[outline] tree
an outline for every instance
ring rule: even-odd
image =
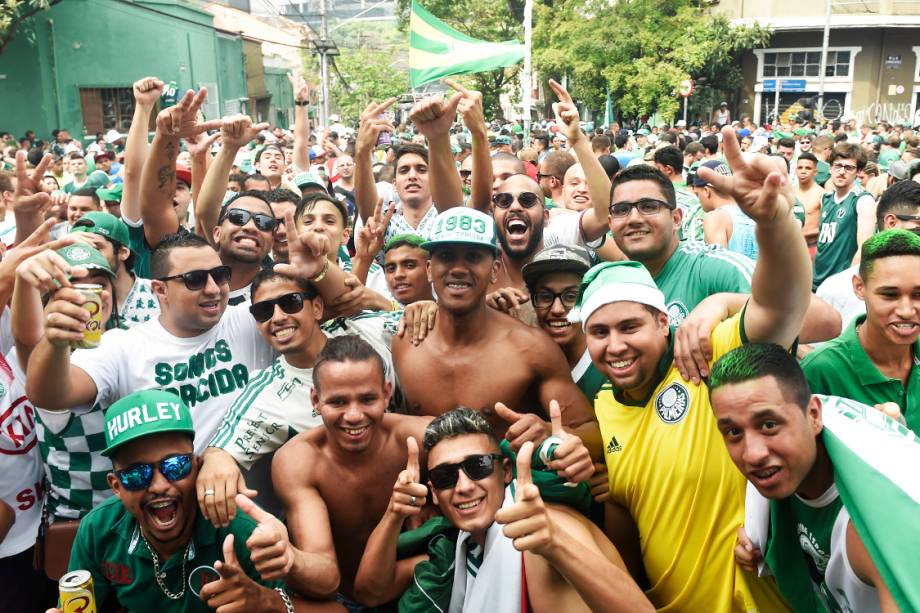
[[[725,17],[711,15],[692,0],[629,0],[612,3],[607,0],[554,0],[552,7],[540,5],[535,6],[534,56],[536,64],[545,72],[568,75],[573,83],[570,88],[574,95],[595,109],[603,108],[608,86],[616,108],[629,115],[659,114],[666,117],[675,116],[681,103],[676,90],[681,79],[692,78],[696,84],[695,99],[715,100],[725,92],[736,90],[741,83],[740,56],[746,50],[763,46],[769,41],[770,31],[757,25],[750,27],[732,26]]]
[[[0,4],[0,52],[1,54],[12,39],[17,28],[24,25],[24,21],[40,11],[49,9],[53,4],[57,4],[62,0],[3,0]]]
[[[341,48],[335,63],[341,78],[333,72],[335,78],[331,80],[331,96],[343,117],[356,120],[371,101],[381,101],[387,98],[401,96],[408,88],[408,71],[406,62],[394,62],[394,56],[388,52],[364,48]]]
[[[455,29],[471,37],[491,42],[501,42],[514,39],[523,40],[523,0],[508,0],[504,3],[487,0],[425,0],[424,5],[430,12]],[[510,86],[516,85],[521,66],[517,65],[500,69],[468,75],[474,88],[482,93],[485,113],[487,117],[500,117],[502,113],[499,100],[500,94]],[[397,0],[397,12],[400,30],[408,31],[411,6],[411,0]]]

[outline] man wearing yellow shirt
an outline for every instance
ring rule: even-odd
[[[642,561],[650,584],[647,595],[659,611],[703,611],[710,612],[786,610],[773,585],[739,569],[732,558],[736,532],[743,521],[744,480],[735,473],[730,457],[720,448],[721,436],[712,417],[707,387],[683,380],[672,359],[673,332],[669,328],[664,297],[645,268],[638,262],[615,262],[595,266],[584,278],[574,316],[583,324],[592,361],[611,383],[599,395],[594,405],[605,445],[611,501],[626,511],[638,530]],[[806,246],[792,211],[795,200],[783,162],[759,154],[745,162],[733,132],[723,131],[726,158],[734,171],[729,178],[709,171],[704,178],[732,196],[757,225],[757,239],[761,250],[752,281],[752,295],[743,311],[717,325],[711,333],[712,361],[746,341],[771,342],[788,347],[793,345],[810,298],[811,266]],[[613,186],[611,207],[630,205],[629,216],[640,226],[643,201],[630,193],[638,181]]]

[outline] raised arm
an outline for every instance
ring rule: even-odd
[[[192,184],[190,187],[195,202],[202,190],[203,184],[212,161],[212,157],[210,151],[213,144],[220,137],[220,133],[216,132],[212,134],[201,133],[185,139],[186,143],[187,149],[191,156],[191,166]]]
[[[196,194],[195,203],[196,233],[200,235],[213,244],[213,229],[217,224],[224,195],[226,194],[227,179],[238,150],[255,137],[261,131],[268,127],[267,123],[252,125],[251,119],[245,115],[235,115],[221,120],[220,133],[222,143],[221,148],[210,165],[202,185],[200,194]]]
[[[429,172],[432,200],[438,212],[463,204],[462,184],[451,153],[449,131],[453,123],[462,94],[458,91],[446,103],[440,95],[427,97],[414,105],[410,112],[410,118],[420,133],[428,139],[429,155]]]
[[[283,506],[291,540],[285,545],[290,552],[290,564],[283,578],[287,584],[303,595],[318,598],[327,598],[335,595],[340,582],[340,575],[327,508],[318,490],[307,482],[303,468],[304,457],[295,457],[295,451],[302,451],[305,444],[299,441],[294,447],[284,447],[276,453],[272,468],[272,479],[275,490]]]
[[[452,80],[448,79],[446,83],[463,95],[457,110],[461,114],[464,124],[471,133],[471,147],[472,165],[470,206],[485,213],[490,213],[492,205],[491,201],[493,177],[492,166],[488,141],[488,133],[484,115],[481,92],[467,89]]]
[[[384,131],[393,133],[393,125],[385,119],[380,118],[381,114],[395,102],[397,98],[390,98],[381,103],[371,102],[361,115],[356,141],[354,161],[355,161],[355,193],[356,207],[361,218],[366,221],[373,214],[374,208],[379,198],[374,179],[372,167],[372,156],[380,133]]]
[[[13,212],[16,224],[16,233],[15,240],[17,244],[25,240],[42,224],[44,217],[44,212],[51,202],[51,196],[41,190],[41,180],[52,160],[51,154],[45,154],[35,169],[31,172],[27,171],[26,156],[26,151],[20,149],[16,154],[16,188],[14,194]]]
[[[143,167],[140,197],[140,208],[146,242],[150,245],[156,245],[167,235],[178,231],[179,222],[173,203],[175,195],[176,171],[175,167],[178,151],[179,139],[220,127],[220,120],[198,122],[197,114],[206,96],[206,90],[202,89],[196,94],[190,91],[174,106],[159,112],[156,122],[156,131],[150,150],[150,154]]]
[[[734,175],[728,177],[720,175],[707,168],[700,168],[701,177],[725,193],[730,194],[746,214],[756,222],[756,235],[759,247],[759,254],[752,280],[752,295],[745,312],[744,326],[747,338],[753,342],[770,342],[789,347],[798,335],[810,298],[812,268],[810,258],[798,223],[793,215],[795,196],[790,184],[784,161],[760,154],[754,156],[745,161],[733,129],[727,127],[722,129],[724,153]]]
[[[302,76],[288,73],[294,95],[294,124],[293,128],[294,136],[293,164],[297,172],[306,172],[309,168],[309,146],[310,124],[307,103],[309,102],[310,94],[309,86]]]
[[[589,140],[581,130],[578,110],[567,90],[552,79],[548,82],[560,100],[553,105],[558,123],[565,125],[569,146],[573,148],[585,174],[593,207],[586,211],[581,218],[582,230],[588,242],[599,239],[608,232],[608,211],[610,203],[610,181],[598,159],[593,153]]]
[[[133,92],[135,100],[135,107],[125,146],[124,169],[124,189],[121,204],[122,217],[129,222],[136,223],[141,221],[140,190],[143,168],[148,155],[148,129],[150,116],[163,92],[164,86],[163,82],[155,77],[146,77],[133,83]]]

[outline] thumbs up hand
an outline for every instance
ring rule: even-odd
[[[500,509],[495,516],[495,521],[503,526],[503,532],[506,537],[512,539],[514,547],[520,551],[530,551],[542,555],[551,547],[556,531],[537,487],[531,480],[531,458],[534,447],[532,442],[524,442],[516,456],[517,476],[515,480],[515,501],[513,505]]]
[[[589,452],[580,438],[565,431],[562,425],[561,409],[557,400],[551,400],[550,405],[551,429],[552,435],[562,440],[561,444],[555,448],[552,459],[548,464],[549,468],[556,471],[558,475],[572,483],[576,483],[587,480],[594,474],[594,465]]]
[[[535,445],[542,443],[551,433],[551,426],[537,415],[530,413],[517,413],[500,402],[495,404],[495,412],[497,416],[509,424],[504,436],[509,443],[513,451],[518,452],[524,442],[530,441]]]
[[[294,554],[286,527],[278,518],[262,509],[247,497],[241,494],[236,495],[236,505],[258,524],[245,544],[251,553],[250,559],[262,578],[267,581],[276,580],[284,580],[294,563]]]
[[[427,499],[428,489],[424,484],[420,483],[419,450],[416,440],[412,437],[407,437],[407,444],[408,456],[406,468],[400,474],[393,488],[393,492],[387,511],[405,518],[419,514]]]
[[[215,561],[214,566],[220,576],[218,580],[206,584],[201,588],[200,595],[201,600],[209,607],[216,610],[220,613],[232,613],[253,610],[264,596],[264,588],[255,583],[243,570],[236,556],[234,549],[234,534],[228,534],[223,543],[223,561]]]

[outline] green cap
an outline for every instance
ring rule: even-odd
[[[635,133],[639,136],[648,136],[650,135],[650,131],[646,129],[642,128],[641,128]]]
[[[583,276],[591,267],[591,254],[582,246],[561,244],[556,246],[545,248],[536,254],[532,261],[523,266],[522,273],[525,282],[528,286],[532,286],[542,275],[552,272],[571,273]]]
[[[511,137],[506,135],[500,135],[495,138],[495,145],[511,145],[512,141]]]
[[[187,433],[194,437],[195,432],[189,408],[175,394],[161,390],[152,389],[134,392],[111,405],[105,413],[105,432],[106,448],[102,451],[102,455],[108,457],[121,445],[145,436],[167,432],[178,432]]]
[[[878,155],[878,165],[881,170],[887,172],[891,163],[901,158],[901,152],[896,149],[888,149]]]
[[[110,182],[110,178],[105,172],[97,170],[91,173],[83,187],[88,188],[94,188],[96,189],[107,186]]]
[[[497,253],[498,249],[496,238],[494,220],[489,216],[477,210],[466,207],[453,207],[439,214],[435,220],[434,230],[430,234],[428,240],[421,245],[424,250],[431,251],[440,245],[455,244],[463,244],[488,248]]]
[[[794,137],[792,132],[784,132],[779,130],[775,130],[773,133],[773,137],[776,139],[790,138]]]
[[[96,189],[97,196],[103,201],[113,201],[120,202],[123,194],[123,183],[116,183],[110,189],[102,188]]]
[[[83,243],[75,243],[62,248],[56,251],[70,266],[79,266],[90,270],[95,269],[101,270],[114,278],[115,275],[106,259],[98,250],[91,246]]]
[[[310,172],[303,172],[297,174],[294,179],[294,184],[301,190],[309,186],[314,186],[322,188],[325,192],[327,190],[326,183],[318,174]]]
[[[108,213],[99,211],[93,211],[85,214],[76,221],[71,229],[71,233],[85,232],[94,233],[110,239],[117,242],[122,245],[128,247],[130,239],[128,226],[120,219]]]
[[[653,307],[662,312],[667,313],[664,296],[643,264],[635,261],[619,261],[602,263],[590,269],[583,278],[576,304],[566,317],[573,323],[582,323],[583,329],[592,314],[600,308],[614,302],[635,302]]]

